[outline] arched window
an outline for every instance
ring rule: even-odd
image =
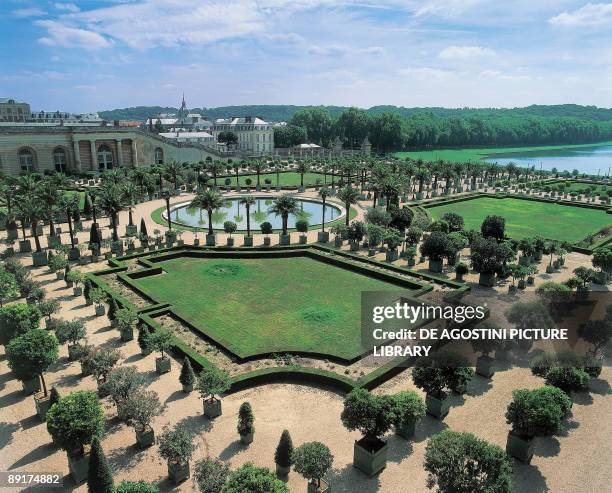
[[[54,150],[53,155],[55,170],[60,173],[65,173],[67,169],[67,158],[65,150],[59,147]]]
[[[22,173],[23,172],[30,172],[34,171],[35,160],[33,151],[29,149],[22,149],[19,153],[19,160]]]
[[[97,156],[98,162],[98,166],[100,171],[108,170],[113,168],[113,157],[112,153],[110,149],[107,145],[103,145],[98,148]]]
[[[163,164],[164,160],[163,151],[161,148],[157,147],[158,148],[155,148],[154,158],[155,164]]]

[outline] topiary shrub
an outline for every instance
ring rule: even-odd
[[[102,448],[98,437],[96,435],[92,441],[91,451],[89,459],[89,464],[87,484],[89,492],[104,493],[114,493],[114,488],[113,475]]]
[[[241,404],[239,409],[238,418],[237,430],[240,435],[245,435],[253,433],[254,429],[253,423],[255,418],[254,417],[250,403],[246,402]]]
[[[428,473],[427,487],[442,492],[467,493],[510,493],[512,489],[512,465],[504,450],[497,446],[480,439],[470,433],[461,433],[448,430],[444,430],[431,438],[428,442],[425,453],[425,469]]]
[[[415,423],[422,419],[426,413],[426,407],[421,397],[415,391],[403,391],[393,395],[395,424],[406,423],[406,424]]]
[[[104,414],[96,393],[89,391],[76,391],[62,398],[50,408],[46,415],[47,421],[47,428],[57,446],[70,453],[83,453],[83,445],[91,443],[94,437],[100,437],[104,431]]]
[[[6,345],[14,338],[30,330],[36,329],[39,327],[42,316],[38,308],[34,305],[21,303],[17,303],[0,308],[0,344]]]
[[[191,364],[190,358],[186,357],[185,356],[179,377],[179,381],[183,386],[184,389],[191,389],[196,381],[196,376]]]
[[[549,369],[545,376],[546,385],[551,385],[559,388],[568,394],[572,391],[579,391],[588,389],[590,377],[586,372],[581,369],[572,367],[554,367]]]
[[[293,451],[291,459],[294,465],[294,469],[318,489],[321,483],[321,479],[332,466],[334,458],[330,450],[327,446],[320,442],[312,442],[304,443]]]
[[[395,420],[395,401],[390,395],[374,395],[364,388],[352,390],[345,398],[344,403],[344,408],[341,414],[341,419],[344,426],[350,431],[359,430],[363,436],[359,443],[367,450],[378,450],[385,444],[380,439],[391,427]]]
[[[181,425],[178,425],[173,429],[165,427],[158,440],[160,456],[170,462],[177,462],[181,463],[188,462],[191,458],[196,447],[193,443],[194,435]]]
[[[223,490],[223,493],[253,493],[257,492],[274,493],[290,493],[288,487],[272,473],[269,469],[255,466],[251,463],[246,464],[230,473],[228,480]]]
[[[201,493],[221,493],[226,482],[230,472],[229,467],[227,464],[217,459],[206,458],[195,462],[194,480],[200,492]]]
[[[115,488],[114,493],[159,493],[159,489],[155,485],[147,483],[144,481],[128,481],[124,480]]]
[[[292,461],[291,457],[294,449],[291,437],[288,430],[284,429],[282,433],[279,442],[275,451],[274,459],[276,464],[284,468],[290,467],[292,465]]]

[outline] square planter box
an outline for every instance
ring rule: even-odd
[[[95,315],[98,316],[103,316],[105,313],[105,306],[103,305],[99,305],[95,306]]]
[[[479,284],[482,286],[489,287],[493,287],[495,284],[495,274],[491,274],[481,273],[479,276]]]
[[[76,296],[81,296],[83,293],[83,288],[79,286],[73,288],[73,294],[76,298]]]
[[[193,245],[195,246],[199,246],[200,244],[200,239],[198,238],[194,238]]]
[[[415,432],[416,424],[414,421],[409,423],[397,423],[395,426],[395,434],[405,439],[409,439],[413,437]]]
[[[388,262],[392,262],[398,260],[398,253],[397,251],[389,250],[386,253],[386,261]]]
[[[438,419],[443,419],[448,414],[450,407],[450,399],[447,397],[441,399],[436,396],[430,394],[426,394],[426,402],[427,412]]]
[[[216,244],[216,236],[215,234],[211,235],[206,234],[206,246],[215,246]]]
[[[169,357],[163,357],[165,358],[158,357],[160,358],[156,358],[156,369],[157,373],[162,374],[168,373],[170,371],[171,367],[171,361]]]
[[[226,246],[231,247],[235,246],[234,245],[234,238],[227,238],[226,241]]]
[[[132,236],[136,236],[137,232],[137,226],[135,225],[126,225],[125,231],[127,236],[131,237]]]
[[[75,261],[79,259],[80,257],[80,251],[76,248],[72,249],[70,249],[68,255],[68,259],[71,261]]]
[[[77,485],[82,483],[87,480],[89,469],[89,455],[82,453],[78,455],[67,454],[68,458],[68,462],[70,474],[73,480]]]
[[[416,265],[415,258],[413,257],[408,257],[407,264],[408,267],[414,267]]]
[[[263,245],[266,246],[270,246],[271,244],[271,238],[269,237],[264,237],[264,240]]]
[[[279,244],[284,246],[289,245],[290,245],[291,241],[290,239],[290,235],[285,235],[279,234]]]
[[[240,434],[240,442],[243,444],[247,445],[253,442],[254,436],[254,430],[250,432],[252,433]]]
[[[187,394],[192,392],[193,390],[193,384],[191,384],[187,385],[183,384],[182,387],[183,392]]]
[[[25,395],[30,395],[38,393],[41,389],[40,385],[40,381],[38,377],[33,378],[28,380],[21,380],[22,388]]]
[[[204,398],[203,403],[203,412],[206,417],[210,419],[213,419],[217,417],[222,415],[222,404],[220,400],[216,399],[212,401]]]
[[[524,438],[517,435],[512,432],[509,432],[507,437],[506,452],[511,456],[527,464],[530,463],[534,453],[534,444],[535,440],[533,438],[529,439]]]
[[[42,393],[38,393],[34,395],[34,399],[36,411],[39,418],[42,422],[46,422],[46,414],[49,409],[51,404],[50,399],[50,393],[46,396]]]
[[[303,244],[301,245],[307,244],[307,236],[305,235],[300,235],[299,238],[299,244]]]
[[[329,232],[325,231],[326,232],[320,231],[319,231],[317,235],[317,241],[321,243],[325,243],[329,242]]]
[[[142,430],[135,429],[136,441],[139,448],[143,449],[149,447],[153,445],[155,440],[155,435],[154,431],[151,427],[147,427]]]
[[[246,236],[246,234],[243,238],[243,245],[248,247],[252,247],[253,245],[253,236]]]
[[[190,468],[188,462],[178,462],[168,461],[168,475],[171,481],[176,485],[184,481],[190,477]]]
[[[388,446],[387,444],[381,441],[381,445],[376,451],[371,451],[362,445],[363,439],[354,443],[354,454],[353,465],[370,477],[374,476],[386,467],[387,460]]]
[[[130,341],[134,339],[134,332],[133,327],[129,326],[131,327],[122,327],[120,331],[120,335],[121,341],[126,342]]]
[[[486,378],[490,378],[494,375],[495,371],[494,364],[494,359],[488,356],[481,356],[477,359],[476,366],[476,373]]]
[[[330,486],[325,480],[321,479],[319,485],[314,484],[310,482],[308,483],[307,492],[308,493],[331,493],[331,490],[332,491]]]
[[[55,248],[60,245],[61,245],[61,237],[58,235],[47,235],[47,243],[50,249],[51,248]]]
[[[337,236],[336,235],[334,242],[335,247],[339,248],[343,246],[344,242],[341,237]]]
[[[436,273],[442,273],[443,269],[443,261],[439,260],[429,260],[429,265],[428,269],[433,272]]]
[[[32,253],[32,256],[33,266],[37,267],[39,266],[43,266],[48,264],[48,260],[47,253],[43,251],[44,252],[36,252]]]

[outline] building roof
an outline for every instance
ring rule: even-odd
[[[219,119],[215,120],[215,124],[227,124],[231,125],[242,124],[265,125],[267,125],[267,122],[257,117],[251,117],[248,116],[244,117],[234,117],[227,119]]]
[[[8,104],[9,102],[13,102],[10,104],[28,104],[22,101],[19,101],[13,98],[0,98],[0,103]]]
[[[318,148],[322,147],[318,145],[313,143],[304,143],[294,146],[294,148],[305,149],[311,149]]]
[[[159,135],[168,138],[174,139],[178,139],[185,138],[183,139],[204,138],[214,138],[211,134],[207,132],[160,132]]]

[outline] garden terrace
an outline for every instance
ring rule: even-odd
[[[592,234],[612,224],[612,216],[608,214],[605,207],[585,204],[578,205],[527,198],[475,195],[466,198],[422,204],[433,219],[440,219],[446,212],[455,212],[464,218],[466,229],[474,229],[479,230],[483,220],[489,215],[498,215],[504,217],[506,221],[506,232],[511,238],[518,239],[539,235],[548,239],[575,243]]]

